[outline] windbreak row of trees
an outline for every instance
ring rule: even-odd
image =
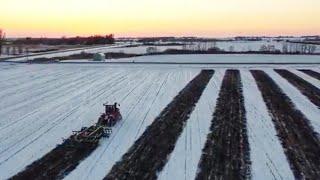
[[[81,36],[66,38],[68,37],[56,38],[33,38],[29,37],[15,40],[13,43],[16,44],[34,45],[36,44],[55,45],[63,45],[61,44],[68,45],[85,45],[104,44],[113,44],[115,40],[113,34],[108,34],[110,35],[101,36],[103,35],[97,35],[86,37],[79,37]]]

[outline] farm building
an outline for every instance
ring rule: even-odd
[[[96,53],[95,55],[94,53],[93,60],[94,61],[104,61],[105,59],[105,54],[103,53]]]

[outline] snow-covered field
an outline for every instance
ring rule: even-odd
[[[320,56],[296,55],[253,55],[241,54],[207,55],[199,55],[166,55],[144,56],[136,57],[124,59],[111,60],[111,61],[107,60],[107,62],[161,62],[166,63],[164,62],[175,63],[253,63],[257,64],[262,63],[320,63]]]
[[[151,123],[155,118],[188,82],[204,68],[214,69],[215,73],[198,102],[172,152],[165,167],[159,174],[159,179],[194,179],[201,154],[208,133],[225,69],[230,68],[239,69],[241,74],[248,127],[248,133],[252,165],[252,179],[294,179],[293,175],[277,135],[269,114],[249,69],[262,69],[276,82],[292,101],[297,109],[301,110],[310,121],[316,132],[320,133],[320,125],[319,120],[320,110],[295,88],[271,69],[287,66],[269,65],[264,67],[260,66],[212,65],[142,65],[122,64],[24,64],[0,63],[0,179],[6,179],[22,170],[28,165],[50,151],[65,138],[69,137],[73,130],[78,130],[83,126],[89,126],[95,123],[103,109],[102,103],[119,101],[123,120],[114,127],[114,131],[109,139],[103,139],[97,149],[76,167],[65,179],[102,179]],[[282,62],[320,62],[319,57],[315,56],[249,56],[240,56],[236,58],[229,56],[202,56],[193,55],[189,56],[151,56],[136,58],[135,61],[180,62],[226,62],[243,61],[250,62],[254,60],[261,62],[267,61]],[[288,69],[319,88],[320,81],[295,70],[301,65],[291,65]],[[319,72],[320,65],[302,66]]]

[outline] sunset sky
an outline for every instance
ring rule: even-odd
[[[84,35],[114,33],[116,37],[131,36],[191,36],[224,37],[240,35],[309,35],[320,34],[320,0],[0,0],[0,28],[4,29],[9,37],[22,37],[31,36],[38,37],[43,36],[54,37]]]

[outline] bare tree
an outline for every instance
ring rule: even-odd
[[[18,48],[18,53],[19,55],[23,53],[23,47],[24,46],[20,45],[16,48]]]
[[[4,43],[5,35],[5,34],[1,28],[0,30],[0,57],[2,54],[2,48]]]
[[[17,50],[16,46],[13,46],[12,49],[12,55],[17,55]]]
[[[289,52],[289,48],[287,43],[283,43],[282,48],[282,52],[284,53],[288,53]]]
[[[9,55],[10,55],[10,46],[7,46],[6,49],[6,54]]]
[[[234,52],[235,49],[234,46],[231,45],[229,48],[229,52]]]

